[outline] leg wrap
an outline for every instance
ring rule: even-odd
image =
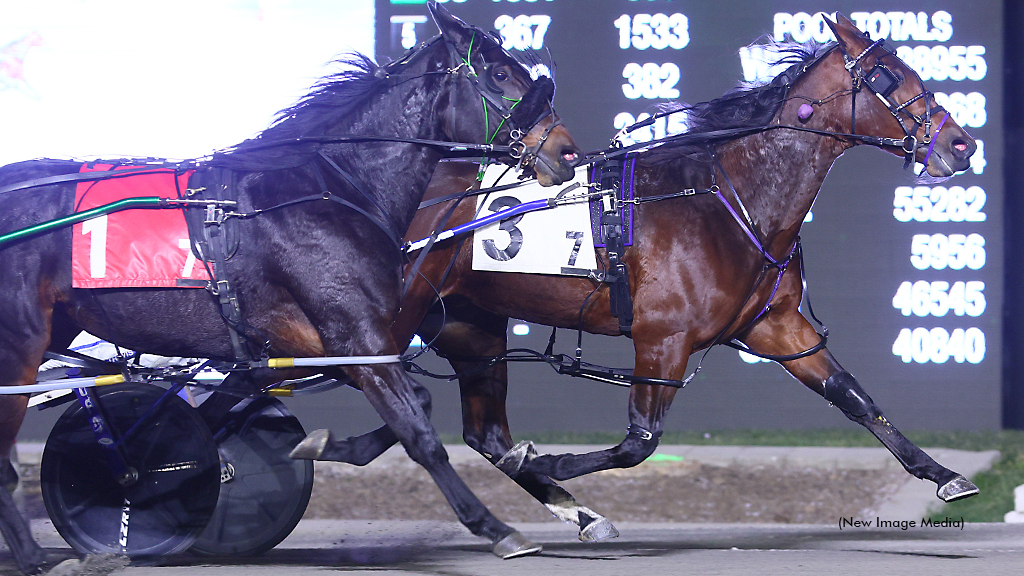
[[[626,438],[620,443],[618,453],[613,457],[616,467],[623,468],[635,466],[647,459],[656,449],[659,444],[662,431],[653,433],[638,425],[632,423],[627,429]]]
[[[850,419],[866,416],[870,413],[877,412],[872,400],[852,375],[842,370],[830,376],[824,383],[824,398],[844,412]]]

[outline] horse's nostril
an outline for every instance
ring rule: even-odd
[[[955,156],[960,159],[965,159],[972,155],[973,150],[970,142],[957,138],[950,143],[950,148],[954,155]]]
[[[562,153],[562,159],[567,163],[574,165],[578,162],[579,156],[578,152],[574,150],[564,150]]]

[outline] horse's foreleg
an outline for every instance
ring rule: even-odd
[[[512,557],[539,551],[540,547],[526,540],[522,535],[493,516],[459,477],[449,462],[447,453],[414,392],[411,382],[399,364],[354,367],[347,370],[386,424],[395,434],[411,458],[426,469],[452,507],[460,521],[475,535],[489,539],[494,545],[493,552],[504,558]]]
[[[885,417],[880,409],[852,375],[841,367],[826,348],[810,356],[782,363],[786,370],[806,386],[825,398],[830,404],[840,409],[847,418],[867,428],[897,459],[909,473],[919,478],[934,481],[938,487],[937,496],[947,502],[967,497],[978,493],[977,487],[961,475],[942,466],[898,431]],[[818,336],[803,316],[795,310],[785,314],[780,310],[774,310],[750,331],[743,341],[755,351],[771,355],[785,355],[809,348],[818,342]]]
[[[449,322],[434,343],[438,350],[452,358],[451,363],[456,372],[465,375],[459,377],[463,419],[463,437],[467,444],[502,470],[501,460],[510,458],[517,459],[518,450],[525,452],[531,444],[523,443],[513,452],[512,436],[509,429],[505,404],[507,389],[507,363],[498,363],[480,372],[478,363],[456,360],[460,357],[483,357],[501,355],[506,349],[507,340],[504,327],[508,319],[496,319],[497,326],[492,331],[468,322]],[[618,536],[618,532],[609,520],[580,503],[567,491],[546,476],[526,471],[509,475],[523,489],[546,507],[556,518],[578,527],[580,540],[590,542]]]
[[[11,444],[6,441],[0,449],[0,478],[4,484],[0,488],[0,530],[20,570],[25,573],[32,573],[45,565],[46,557],[44,552],[33,538],[27,523],[13,500],[11,489],[18,484],[18,476],[11,461]],[[0,434],[4,438],[15,437],[22,421],[28,396],[5,396],[0,399]]]

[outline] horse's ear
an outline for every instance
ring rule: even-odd
[[[454,46],[459,54],[468,54],[475,30],[461,20],[453,15],[445,8],[433,0],[428,0],[428,9],[435,23],[438,27],[443,37]]]
[[[835,16],[836,20],[834,21],[827,16],[823,16],[825,23],[829,26],[836,38],[840,46],[843,50],[850,51],[853,38],[862,37],[863,33],[846,17],[842,14],[836,11]]]

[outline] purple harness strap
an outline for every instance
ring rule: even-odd
[[[733,217],[755,246],[770,263],[776,266],[780,266],[780,262],[770,255],[761,242],[724,196],[719,189],[715,189],[713,193],[725,206]]]
[[[942,119],[937,127],[934,135],[931,140],[923,162],[924,170],[926,170],[929,158],[932,153],[936,140],[945,122],[949,118],[949,113],[947,112]]]
[[[786,257],[781,260],[777,260],[769,253],[760,240],[717,188],[713,193],[724,205],[737,223],[770,264],[778,269],[779,273],[769,296],[763,308],[750,323],[751,325],[767,313],[781,283],[783,276],[799,245],[799,239],[795,240]],[[730,188],[733,185],[729,181]]]

